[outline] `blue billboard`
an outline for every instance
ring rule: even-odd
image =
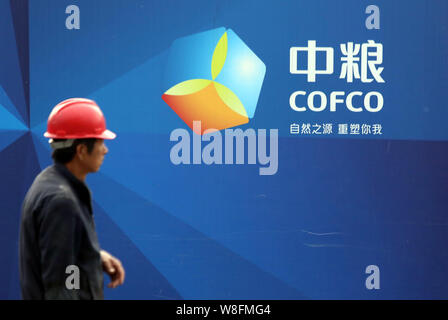
[[[95,222],[101,247],[119,257],[126,270],[126,283],[115,289],[104,288],[106,299],[448,299],[448,254],[444,247],[448,240],[448,138],[446,94],[448,90],[448,1],[378,1],[343,0],[286,1],[62,0],[18,1],[0,0],[0,249],[0,299],[21,299],[18,272],[18,245],[21,202],[37,174],[52,163],[49,141],[44,136],[50,111],[60,101],[77,96],[97,101],[117,139],[106,142],[109,152],[100,171],[86,177],[93,196]]]

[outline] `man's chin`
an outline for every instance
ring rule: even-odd
[[[92,167],[90,172],[93,173],[98,172],[100,170],[101,164],[100,166],[93,168]]]

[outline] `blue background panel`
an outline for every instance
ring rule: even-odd
[[[126,284],[114,290],[105,288],[105,297],[112,299],[446,299],[448,258],[444,245],[447,241],[448,131],[445,122],[448,115],[445,98],[448,87],[448,42],[446,38],[448,3],[441,1],[375,1],[381,11],[381,30],[366,30],[365,24],[367,1],[352,0],[338,1],[244,1],[42,0],[0,0],[0,95],[0,251],[0,299],[20,299],[17,248],[21,202],[34,177],[51,162],[49,142],[43,136],[48,115],[54,105],[68,97],[86,97],[96,100],[106,115],[108,127],[119,135],[116,140],[106,142],[110,151],[99,173],[88,175],[87,182],[93,192],[95,220],[101,246],[121,259],[127,271]],[[170,160],[170,132],[178,127],[190,130],[160,97],[170,86],[166,74],[177,74],[170,47],[179,39],[218,28],[231,28],[267,67],[254,118],[241,129],[279,129],[278,173],[271,176],[259,176],[259,164],[227,165],[173,165]],[[380,91],[384,97],[384,109],[377,113],[351,113],[340,104],[337,112],[296,112],[289,107],[289,95],[296,90],[325,92]],[[347,82],[339,77],[341,67],[339,45],[348,42],[364,44],[368,39],[384,45],[384,83]],[[315,83],[307,82],[306,75],[289,74],[289,49],[293,46],[305,47],[309,40],[316,40],[318,46],[335,48],[335,72],[331,75],[318,75]],[[289,134],[289,125],[293,123],[381,123],[384,133],[380,136],[315,137]],[[365,267],[372,264],[380,267],[381,290],[366,290]],[[80,7],[81,26],[80,30],[67,30],[65,8],[72,3]],[[199,74],[210,72],[210,61],[206,61],[207,70],[198,70]]]

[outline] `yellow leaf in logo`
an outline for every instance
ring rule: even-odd
[[[221,84],[217,82],[213,82],[214,85],[217,92],[219,96],[222,100],[230,109],[244,117],[248,117],[245,109],[243,105],[238,97],[232,90]]]
[[[185,81],[182,82],[177,84],[165,92],[165,94],[170,95],[186,95],[194,93],[199,91],[206,87],[211,81],[212,80],[200,79],[194,79]]]
[[[218,76],[222,69],[224,65],[226,59],[227,49],[227,32],[225,32],[218,42],[213,54],[212,61],[211,69],[212,77],[213,80]]]

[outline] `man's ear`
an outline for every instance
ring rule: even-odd
[[[81,143],[76,146],[76,153],[80,160],[84,160],[85,155],[87,150],[87,147],[83,144]]]

